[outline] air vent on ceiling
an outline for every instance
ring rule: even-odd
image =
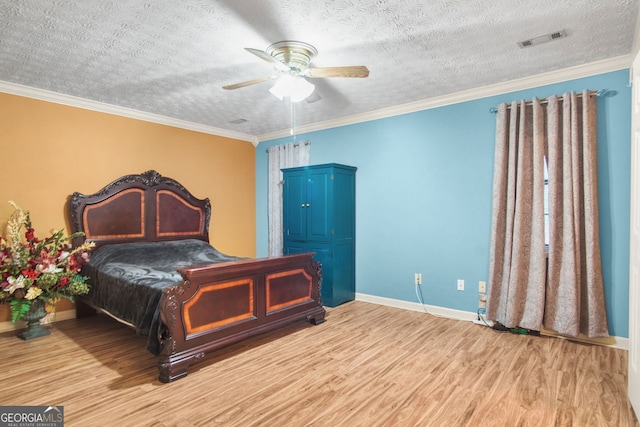
[[[229,123],[234,124],[239,124],[249,121],[246,119],[240,118],[238,119],[234,119],[236,120],[229,121]]]
[[[567,35],[565,30],[561,30],[556,32],[526,40],[517,43],[522,48],[529,47],[556,40],[562,38],[566,37]]]

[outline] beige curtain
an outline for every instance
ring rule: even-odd
[[[608,330],[605,306],[599,240],[598,192],[597,179],[597,141],[596,98],[585,93],[581,97],[573,93],[564,95],[562,102],[556,95],[548,99],[549,135],[549,153],[548,157],[550,244],[547,295],[545,309],[544,326],[566,335],[577,336],[580,332],[590,337],[608,336]]]
[[[540,330],[542,325],[559,333],[572,336],[583,333],[591,337],[608,336],[599,247],[597,177],[596,101],[587,91],[580,95],[566,93],[561,98],[554,96],[547,100],[506,104],[498,107],[494,173],[494,185],[490,264],[490,290],[487,308],[487,317],[506,326]],[[548,268],[544,237],[544,165],[546,157],[549,174],[549,202],[550,234]]]
[[[282,191],[282,183],[283,179],[281,169],[300,166],[305,166],[309,164],[310,150],[310,143],[307,141],[291,144],[284,144],[273,146],[268,149],[268,256],[282,256],[283,252],[283,217],[282,206],[283,202]]]
[[[518,326],[529,329],[540,330],[544,313],[546,264],[544,233],[544,148],[545,144],[544,119],[540,102],[535,98],[532,103],[501,104],[498,109],[494,170],[493,208],[490,265],[490,290],[487,308],[487,316],[510,328]]]

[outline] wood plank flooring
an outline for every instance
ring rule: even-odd
[[[283,332],[253,338],[215,353],[192,366],[187,377],[166,385],[157,381],[156,358],[145,351],[145,339],[106,316],[59,322],[48,326],[52,335],[24,342],[13,332],[0,334],[1,405],[64,405],[66,426],[499,426],[639,426],[626,396],[627,351],[551,338],[498,333],[480,325],[361,302],[353,302],[328,310],[326,323],[316,326],[300,323]]]

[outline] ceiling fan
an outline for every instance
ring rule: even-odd
[[[332,78],[336,77],[357,78],[366,78],[370,74],[366,66],[318,67],[308,67],[311,61],[317,54],[316,48],[307,43],[296,41],[279,41],[268,46],[265,51],[251,48],[244,49],[273,65],[277,73],[272,75],[225,86],[222,89],[232,90],[277,79],[279,80],[269,91],[279,98],[290,97],[293,102],[300,101],[308,97],[314,91],[314,85],[308,82],[305,78]]]

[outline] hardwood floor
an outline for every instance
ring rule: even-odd
[[[66,426],[122,425],[127,426],[639,426],[626,397],[627,351],[582,344],[556,338],[525,336],[499,332],[471,323],[360,302],[353,302],[328,310],[326,323],[316,326],[300,323],[281,333],[256,337],[218,352],[191,366],[188,377],[169,384],[158,383],[155,358],[144,350],[145,339],[106,316],[50,324],[51,336],[27,341],[19,340],[14,332],[0,334],[0,362],[3,373],[0,405],[64,405]]]

